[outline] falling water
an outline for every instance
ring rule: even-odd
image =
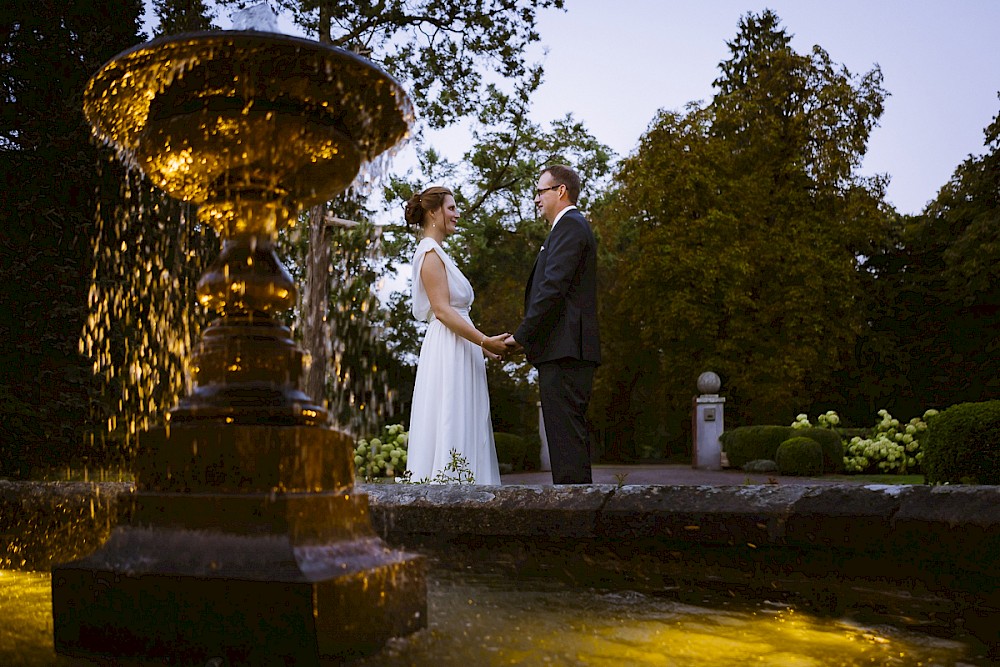
[[[380,366],[375,357],[381,331],[380,308],[377,292],[383,268],[382,227],[365,222],[353,224],[328,212],[325,221],[313,221],[313,210],[303,214],[279,236],[279,249],[297,283],[304,286],[287,322],[304,351],[307,371],[320,364],[325,372],[322,392],[315,397],[325,402],[330,414],[330,425],[338,430],[353,434],[363,434],[377,428],[392,412],[398,391],[389,380],[384,363]],[[317,249],[322,244],[326,252]]]
[[[118,443],[126,457],[134,450],[137,434],[162,421],[163,415],[189,387],[185,364],[207,318],[201,309],[192,309],[197,281],[211,257],[219,252],[216,234],[196,220],[193,207],[158,194],[134,169],[122,181],[117,198],[105,197],[95,214],[95,231],[92,241],[93,263],[88,301],[89,314],[79,340],[79,351],[91,359],[93,373],[101,382],[102,401],[93,408],[95,423],[90,438]]]
[[[142,441],[135,460],[136,492],[133,513],[96,552],[51,568],[55,649],[62,654],[206,659],[221,654],[234,661],[257,663],[268,652],[299,661],[372,652],[388,638],[413,632],[427,623],[423,558],[388,548],[372,531],[365,494],[356,492],[348,436],[327,427],[327,411],[301,390],[302,355],[279,318],[296,304],[297,287],[276,252],[276,236],[301,210],[329,200],[350,186],[360,168],[407,135],[413,107],[398,84],[369,62],[335,47],[271,33],[210,31],[158,38],[117,55],[91,78],[84,93],[84,112],[96,135],[113,147],[124,164],[140,169],[152,185],[196,208],[196,222],[182,214],[177,233],[143,199],[135,213],[112,213],[115,224],[100,223],[96,252],[126,274],[121,291],[94,289],[92,330],[133,329],[142,352],[158,341],[178,372],[167,373],[140,351],[117,378],[122,384],[123,407],[130,406],[132,382],[180,392],[189,351],[191,385],[157,429],[135,420]],[[170,235],[209,225],[224,239],[221,251],[193,285],[171,270],[190,258],[191,243],[151,247],[146,224]],[[98,333],[84,336],[83,347],[114,380],[115,344]],[[215,316],[193,349],[191,307],[193,296]],[[139,411],[170,406],[142,394]],[[127,359],[137,344],[127,335],[122,346]],[[161,302],[170,304],[172,316],[158,319]],[[185,619],[177,627],[160,620]]]

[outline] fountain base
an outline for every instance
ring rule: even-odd
[[[105,547],[89,557],[54,568],[52,581],[55,649],[58,653],[79,657],[107,656],[110,649],[117,659],[160,659],[200,665],[221,657],[231,664],[264,664],[283,659],[298,665],[319,664],[322,658],[347,658],[378,651],[389,637],[407,634],[426,626],[425,566],[420,558],[389,549],[376,537],[307,546],[293,546],[289,534],[236,535],[215,530],[166,529],[128,527],[116,529]]]
[[[338,466],[323,465],[326,458],[343,459],[344,435],[324,428],[190,424],[144,433],[137,469],[139,491],[132,497],[131,522],[115,529],[103,547],[88,556],[53,568],[52,586],[55,651],[76,657],[114,656],[116,660],[165,660],[198,665],[219,657],[231,664],[272,664],[276,660],[304,666],[376,652],[390,637],[408,634],[426,626],[426,565],[421,557],[390,549],[371,529],[367,494],[355,492],[350,476],[337,475]],[[304,468],[326,470],[326,476],[303,475],[303,462],[313,462]],[[161,475],[142,474],[157,468],[168,471]],[[231,471],[244,470],[242,479]]]

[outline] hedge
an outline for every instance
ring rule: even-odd
[[[984,402],[958,404],[941,411],[928,425],[926,440],[922,442],[923,456],[922,464],[927,483],[972,483],[996,485],[1000,483],[1000,400]]]
[[[526,453],[528,444],[524,438],[515,434],[500,432],[495,432],[494,436],[497,454],[498,462],[510,464],[515,471],[521,470],[525,469],[526,457]]]
[[[820,445],[823,457],[823,470],[827,473],[835,473],[842,472],[844,468],[843,455],[843,444],[840,436],[835,430],[816,428],[794,428],[787,426],[762,425],[741,427],[723,432],[720,439],[730,466],[740,468],[750,461],[759,459],[776,460],[777,448],[785,441],[794,437],[808,437]]]

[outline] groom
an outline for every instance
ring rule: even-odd
[[[544,423],[549,449],[554,484],[592,484],[589,433],[585,414],[590,400],[594,374],[600,360],[596,289],[596,242],[588,222],[575,206],[580,190],[580,177],[568,166],[554,165],[545,169],[538,179],[534,201],[536,207],[550,225],[550,232],[538,255],[526,287],[524,319],[507,343],[512,350],[523,348],[526,357],[538,370]]]

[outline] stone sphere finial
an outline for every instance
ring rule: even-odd
[[[721,380],[717,374],[711,371],[706,371],[699,376],[697,382],[697,387],[700,393],[705,394],[717,394],[721,386]]]

